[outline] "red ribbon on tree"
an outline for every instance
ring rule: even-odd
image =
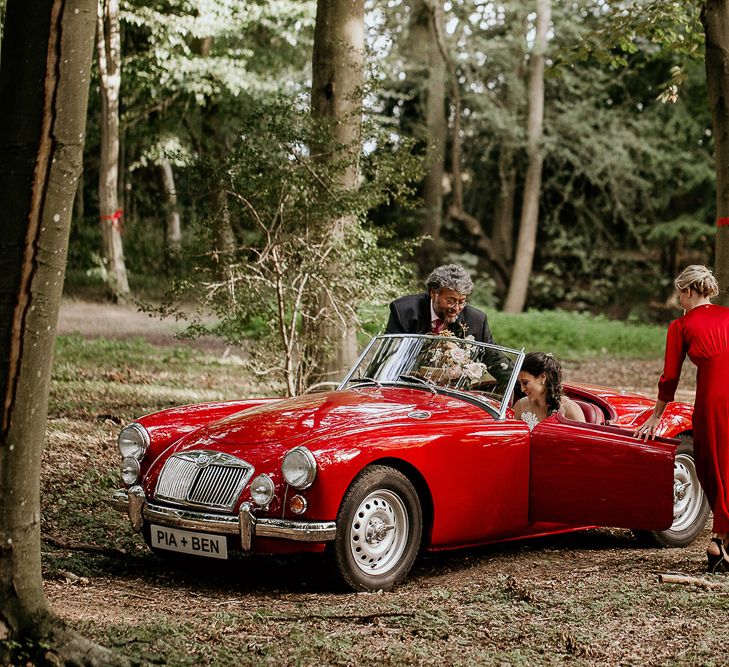
[[[729,217],[720,217],[716,219],[716,223],[717,227],[721,227],[729,225]]]
[[[113,214],[105,216],[101,216],[100,219],[102,221],[111,221],[111,227],[117,231],[121,234],[125,233],[124,232],[124,228],[122,220],[123,210],[119,208]]]

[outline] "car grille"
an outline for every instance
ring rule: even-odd
[[[183,505],[228,511],[232,511],[243,489],[253,474],[253,466],[238,458],[221,452],[200,450],[174,454],[165,463],[158,479],[155,495],[156,499]]]

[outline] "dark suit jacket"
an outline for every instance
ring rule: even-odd
[[[431,315],[430,308],[431,300],[428,292],[416,295],[410,295],[399,298],[390,303],[390,315],[385,333],[390,334],[406,333],[421,334],[431,334]],[[455,335],[462,338],[472,334],[477,342],[494,343],[485,313],[467,304],[459,315],[456,321],[447,326]]]
[[[430,306],[431,300],[428,293],[401,297],[390,303],[390,314],[385,334],[431,334],[431,317]],[[457,336],[462,338],[472,334],[477,342],[494,343],[485,313],[473,307],[466,305],[459,315],[456,321],[447,327]],[[487,366],[492,375],[504,386],[509,381],[512,369],[512,362],[500,352],[493,350],[487,354]]]

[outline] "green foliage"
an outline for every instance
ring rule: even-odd
[[[710,243],[710,236],[713,236],[714,230],[704,222],[697,221],[694,216],[684,214],[672,220],[656,224],[649,232],[646,237],[647,241],[660,247],[680,239],[695,247],[704,247]]]
[[[495,340],[502,345],[515,348],[523,347],[528,351],[541,351],[550,352],[560,359],[580,359],[592,357],[611,357],[625,359],[652,359],[662,357],[665,341],[665,327],[661,326],[626,323],[584,313],[571,313],[563,311],[530,311],[520,314],[488,313],[491,327]]]
[[[547,351],[562,359],[574,360],[592,358],[637,359],[653,359],[662,357],[665,343],[666,326],[612,320],[602,315],[558,310],[541,311],[533,310],[518,314],[507,314],[486,306],[475,297],[470,298],[470,303],[486,312],[491,330],[497,344],[517,349],[524,348],[528,351]],[[389,312],[387,307],[371,305],[362,308],[366,314],[367,332],[371,335],[383,333]]]
[[[363,301],[389,300],[401,286],[405,270],[399,254],[408,245],[404,243],[396,250],[379,244],[386,232],[376,231],[365,223],[368,209],[411,196],[410,184],[418,174],[419,162],[410,155],[408,141],[397,148],[369,153],[361,162],[361,181],[355,190],[341,185],[340,175],[358,158],[343,147],[334,147],[328,160],[311,154],[309,146],[327,146],[328,128],[288,101],[278,101],[239,118],[238,138],[224,158],[204,154],[188,163],[186,187],[189,195],[199,198],[201,216],[197,231],[196,271],[177,283],[168,295],[162,312],[176,311],[181,301],[194,300],[199,310],[188,331],[191,336],[210,332],[237,343],[257,329],[259,336],[251,361],[259,371],[274,370],[286,380],[291,394],[305,387],[325,341],[321,335],[323,323],[339,331],[350,322],[358,322],[358,304]],[[376,132],[364,138],[370,146],[386,145]],[[217,316],[212,324],[203,321],[202,316],[211,311]],[[224,248],[219,238],[230,233],[232,241]]]
[[[670,0],[666,1],[644,0],[615,1],[587,0],[581,3],[583,15],[586,19],[585,23],[591,27],[582,40],[560,52],[562,62],[567,63],[590,58],[616,69],[629,66],[629,56],[645,48],[658,47],[674,52],[683,58],[701,58],[703,45],[703,30],[699,20],[699,11],[705,0]]]
[[[690,249],[693,259],[712,263],[714,188],[710,115],[706,95],[698,1],[681,2],[579,0],[554,4],[546,77],[544,161],[539,230],[529,307],[563,306],[597,309],[623,299],[625,282],[661,291]],[[172,157],[177,178],[190,160],[223,177],[231,148],[240,142],[241,119],[273,113],[297,115],[306,113],[316,3],[312,0],[238,3],[231,0],[127,0],[123,4],[124,31],[122,81],[125,254],[133,288],[144,284],[144,274],[161,277],[174,269],[165,262],[164,201],[156,165],[162,156]],[[534,8],[517,0],[493,4],[472,0],[459,0],[444,6],[444,44],[457,71],[462,110],[464,208],[491,234],[506,163],[516,170],[514,222],[518,223],[525,165],[526,87]],[[364,114],[376,127],[360,156],[366,184],[389,181],[411,187],[413,174],[404,175],[398,160],[381,161],[381,155],[409,142],[424,156],[429,144],[422,125],[426,68],[415,61],[408,39],[412,6],[404,0],[368,5],[368,68]],[[91,284],[99,269],[100,242],[95,207],[98,100],[91,101],[84,184],[87,218],[73,223],[69,276]],[[413,243],[423,230],[418,201],[408,208],[374,197],[366,207],[340,196],[341,210],[351,205],[353,215],[389,232],[376,243],[396,249]],[[191,273],[196,257],[207,251],[194,227],[212,219],[210,191],[180,181],[177,190],[182,216],[184,253],[176,275]],[[443,245],[450,256],[477,256],[474,271],[489,273],[486,259],[459,222],[452,221],[442,228]],[[259,170],[250,172],[258,184],[277,174],[275,150],[250,149],[245,159],[258,160]],[[252,318],[248,331],[265,332]],[[288,107],[274,102],[280,97],[292,101]],[[451,203],[447,187],[444,212]]]
[[[122,20],[134,35],[133,49],[127,52],[125,68],[132,75],[129,91],[140,99],[151,98],[176,91],[192,97],[199,104],[205,104],[212,98],[254,90],[276,90],[274,82],[278,74],[282,81],[307,65],[306,46],[311,42],[316,2],[284,0],[273,2],[254,1],[243,3],[232,0],[159,0],[155,2],[129,0],[123,4]]]
[[[655,292],[662,289],[686,247],[697,248],[711,262],[714,175],[710,140],[711,123],[702,65],[695,59],[702,54],[697,3],[613,2],[581,0],[569,3],[553,3],[553,31],[549,45],[546,79],[543,154],[544,161],[534,279],[527,304],[531,307],[575,306],[594,309],[625,300],[624,284],[644,284]],[[532,18],[528,4],[507,1],[498,5],[462,0],[451,4],[444,18],[448,28],[446,42],[453,62],[457,64],[462,105],[464,200],[468,212],[479,220],[489,235],[496,216],[504,165],[512,164],[516,171],[514,241],[517,235],[523,173],[525,169],[526,79]],[[391,81],[382,84],[379,93],[383,110],[390,110],[387,120],[407,135],[412,120],[406,116],[411,98],[423,87],[423,74],[408,68],[407,55],[399,46],[406,42],[410,12],[406,2],[393,2],[382,29],[394,44],[382,66],[390,65]],[[657,247],[650,234],[656,226],[679,216],[693,217],[697,226],[669,246]],[[442,234],[457,254],[472,250],[460,224],[445,225]],[[662,104],[655,99],[670,85],[682,86],[675,104]],[[401,215],[398,228],[409,234],[414,226]],[[703,243],[697,230],[706,224]],[[616,71],[617,59],[626,66]]]
[[[676,54],[653,48],[631,54],[630,68],[616,76],[592,61],[560,67],[550,81],[545,124],[545,160],[542,205],[544,212],[534,280],[539,289],[530,295],[531,307],[549,307],[557,303],[593,307],[616,303],[625,303],[665,289],[685,247],[691,246],[709,255],[714,231],[712,221],[714,179],[711,148],[706,140],[711,126],[703,69],[698,63],[690,62],[682,68],[684,94],[671,106],[655,100],[669,70],[675,73]],[[678,216],[695,221],[691,227],[675,227],[672,245],[656,245],[654,229]],[[580,38],[592,39],[587,26],[572,22],[554,40],[560,53]]]

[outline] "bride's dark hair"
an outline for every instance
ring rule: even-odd
[[[547,415],[553,414],[559,410],[563,393],[562,382],[562,374],[561,365],[552,355],[541,352],[530,352],[525,355],[521,370],[537,377],[544,373],[546,378],[546,399]]]

